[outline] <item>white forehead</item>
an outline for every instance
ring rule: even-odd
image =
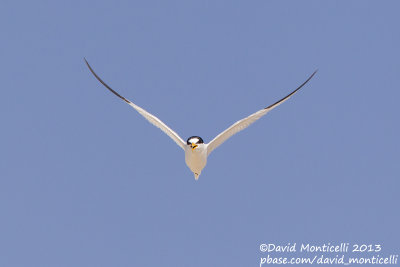
[[[201,140],[199,138],[195,137],[192,138],[188,140],[190,141],[188,142],[193,143],[197,143]]]

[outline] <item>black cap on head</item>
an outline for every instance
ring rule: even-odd
[[[197,136],[192,136],[187,139],[187,144],[190,145],[192,143],[196,144],[200,144],[204,143],[203,139],[201,137]]]

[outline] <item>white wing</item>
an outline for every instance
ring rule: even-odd
[[[183,149],[184,149],[185,143],[179,135],[171,129],[159,119],[142,108],[136,105],[116,92],[103,81],[100,78],[94,71],[89,64],[86,59],[84,59],[88,67],[94,76],[108,89],[117,96],[123,100],[131,106],[137,111],[152,124],[157,127],[159,128],[171,138]]]
[[[207,152],[208,150],[208,155],[216,148],[232,136],[238,132],[246,128],[250,125],[273,109],[281,104],[290,98],[294,94],[310,80],[314,76],[317,71],[315,71],[308,79],[295,90],[285,97],[271,105],[261,110],[256,112],[249,116],[235,123],[227,129],[214,138],[208,145]]]

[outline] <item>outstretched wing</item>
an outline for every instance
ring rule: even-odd
[[[84,59],[89,69],[96,78],[101,83],[109,90],[114,94],[123,100],[131,106],[137,111],[152,124],[157,127],[159,128],[172,139],[183,149],[184,149],[185,143],[179,135],[171,129],[159,119],[142,108],[136,105],[127,99],[125,98],[115,91],[102,80],[100,78],[94,71],[89,64],[86,59]]]
[[[256,112],[249,116],[235,123],[227,129],[214,138],[208,145],[207,150],[209,154],[216,148],[232,136],[238,132],[246,128],[250,125],[273,109],[281,104],[287,100],[301,88],[314,76],[317,71],[315,71],[307,80],[296,89],[285,97],[271,105],[261,110]]]

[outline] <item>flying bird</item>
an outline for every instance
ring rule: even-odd
[[[158,118],[119,94],[109,86],[97,75],[89,64],[85,58],[84,60],[89,69],[99,82],[103,84],[105,87],[132,107],[153,125],[161,129],[166,134],[180,147],[185,151],[185,161],[187,165],[194,174],[195,179],[198,180],[201,173],[207,162],[207,158],[214,149],[215,149],[236,133],[244,129],[265,115],[270,111],[287,100],[301,88],[314,76],[317,71],[314,71],[308,79],[292,92],[283,98],[273,104],[266,107],[235,123],[218,135],[210,142],[206,144],[202,138],[198,136],[190,136],[185,143],[181,137]]]

